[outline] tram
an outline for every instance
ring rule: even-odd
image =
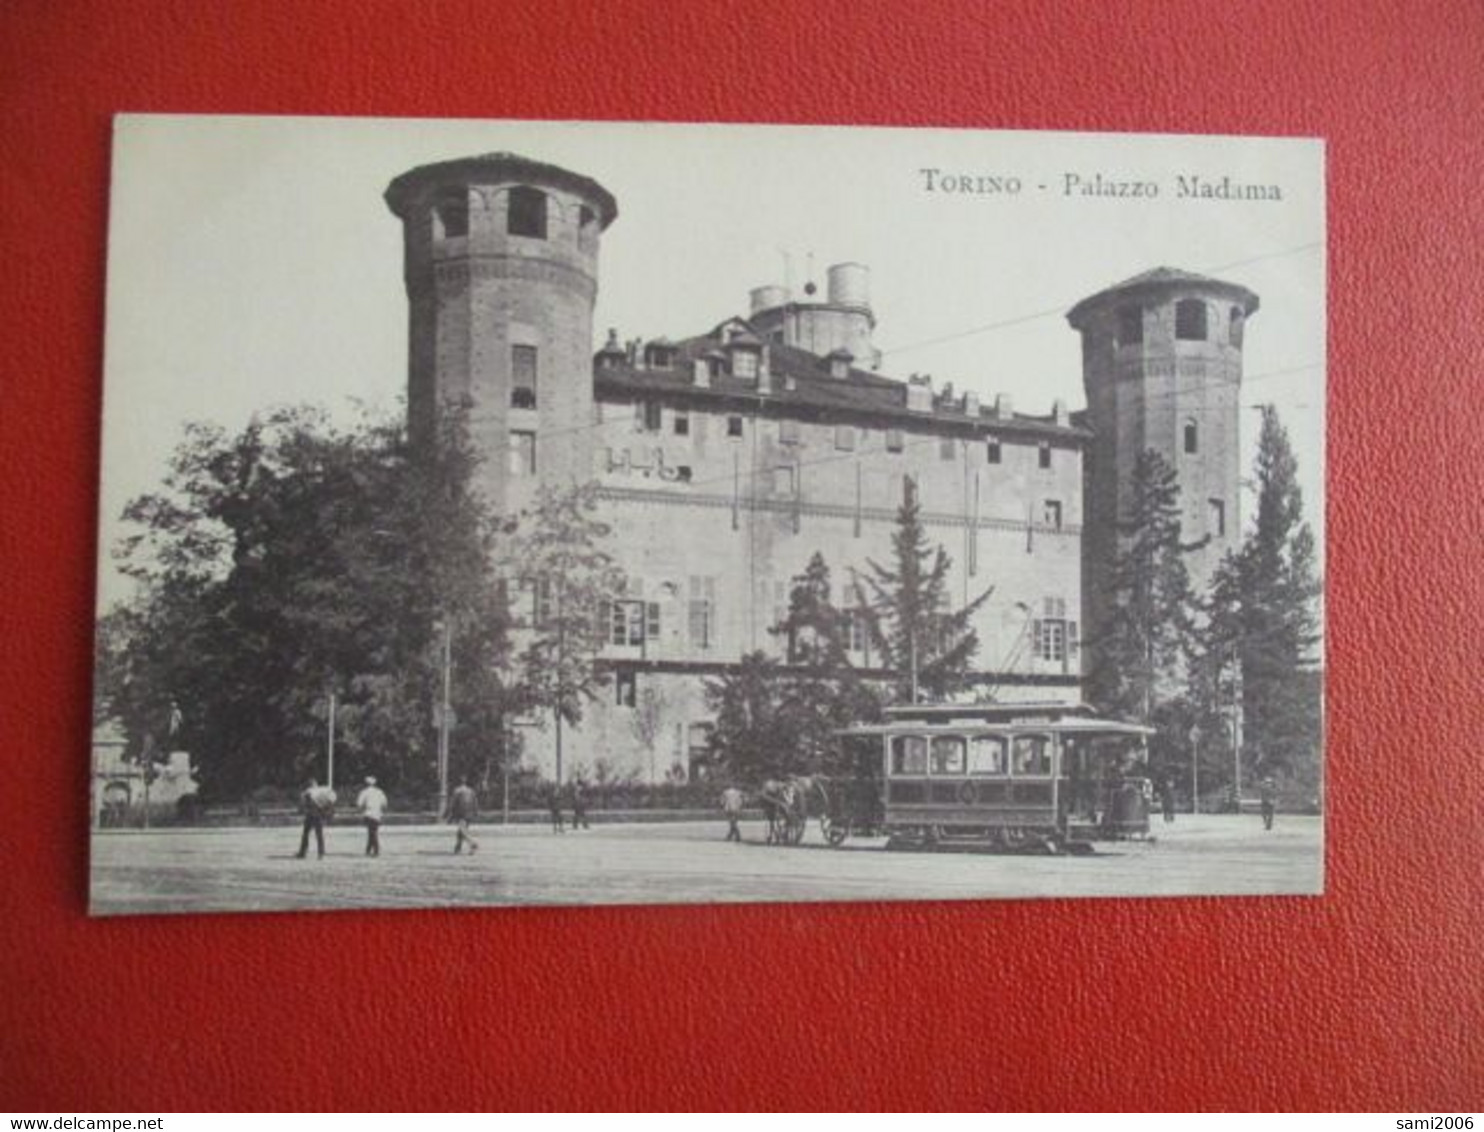
[[[1152,728],[1099,717],[1085,704],[918,705],[887,708],[887,722],[852,727],[838,733],[842,773],[818,781],[820,825],[827,842],[838,847],[854,836],[888,836],[892,846],[927,848],[976,843],[1000,849],[1038,848],[1052,852],[1089,852],[1093,842],[1148,836],[1151,792],[1146,744]]]

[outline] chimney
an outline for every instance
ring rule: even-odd
[[[915,412],[931,412],[933,407],[932,379],[930,375],[918,375],[914,374],[909,379],[906,391],[907,399],[907,410]]]
[[[1066,404],[1063,399],[1059,398],[1054,400],[1052,413],[1054,422],[1057,426],[1065,427],[1069,423]]]
[[[1012,398],[1007,394],[1001,393],[996,395],[994,405],[994,416],[998,419],[1009,419],[1013,417],[1013,407]]]
[[[973,418],[977,418],[980,414],[980,405],[977,393],[970,391],[966,391],[963,400],[963,410],[965,414]]]

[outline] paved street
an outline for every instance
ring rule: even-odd
[[[1157,841],[1100,845],[1095,855],[1061,857],[960,852],[887,852],[883,840],[851,841],[843,849],[829,849],[812,826],[805,844],[794,849],[766,846],[760,823],[748,823],[743,845],[723,842],[724,822],[597,825],[587,831],[556,836],[543,826],[477,826],[482,850],[475,856],[454,856],[452,829],[429,826],[390,826],[383,831],[383,856],[364,858],[362,828],[346,822],[327,829],[327,858],[296,860],[297,827],[101,832],[94,835],[91,874],[93,911],[98,914],[321,908],[799,900],[955,899],[1001,897],[1316,893],[1321,889],[1322,833],[1320,818],[1285,816],[1267,833],[1256,816],[1182,816],[1171,826],[1156,822]]]

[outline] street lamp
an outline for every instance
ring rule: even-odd
[[[451,622],[441,618],[434,623],[434,632],[441,637],[442,692],[440,706],[437,713],[438,733],[437,765],[438,781],[437,816],[441,817],[446,812],[448,796],[449,736],[451,722],[451,673],[452,669],[451,646]]]

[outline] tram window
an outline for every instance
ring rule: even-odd
[[[919,736],[897,736],[892,743],[892,773],[902,775],[923,775],[927,773],[928,744],[926,738]]]
[[[935,775],[962,775],[965,769],[965,740],[958,736],[936,736],[931,741],[931,773]]]
[[[969,773],[975,775],[1004,775],[1007,771],[1007,742],[1003,736],[993,735],[981,735],[973,738],[969,751]]]
[[[1049,737],[1042,735],[1023,735],[1015,737],[1013,747],[1013,763],[1014,773],[1019,776],[1038,776],[1049,775],[1051,770],[1050,746]]]

